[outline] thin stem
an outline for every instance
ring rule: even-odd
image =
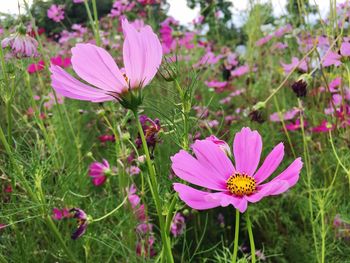
[[[91,220],[91,222],[97,222],[102,220],[108,217],[121,208],[124,204],[127,199],[127,197],[125,197],[122,203],[114,209],[108,213],[101,217],[100,218]]]
[[[247,226],[248,232],[250,243],[251,251],[251,255],[252,263],[254,263],[256,262],[255,247],[253,234],[252,229],[252,225],[249,214],[249,212],[248,210],[246,214]]]
[[[146,157],[146,161],[149,173],[149,177],[148,179],[149,185],[156,208],[158,216],[159,222],[160,231],[163,245],[163,255],[165,254],[168,263],[174,262],[170,245],[170,243],[168,240],[168,234],[165,228],[165,224],[164,217],[162,213],[162,209],[158,190],[158,186],[156,178],[155,169],[152,163],[150,156],[149,151],[142,127],[137,110],[133,112],[135,117],[139,133],[141,138],[142,144]]]
[[[232,263],[236,263],[237,257],[238,247],[239,229],[240,213],[238,209],[236,209],[235,227],[234,240],[234,248],[232,256]]]
[[[95,38],[97,46],[100,46],[101,43],[99,29],[99,24],[98,15],[97,11],[96,0],[92,0],[93,10],[94,18],[95,22],[94,20],[95,32]]]

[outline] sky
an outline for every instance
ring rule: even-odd
[[[181,24],[187,24],[191,22],[197,16],[199,9],[192,10],[186,6],[186,0],[168,0],[169,5],[170,3],[169,15],[173,16],[175,19],[179,20]],[[239,27],[242,23],[242,18],[241,14],[248,9],[249,0],[231,0],[233,4],[233,9],[232,11],[234,15],[233,17],[234,23]],[[7,13],[18,14],[18,1],[23,6],[23,0],[0,0],[0,12]],[[271,1],[273,5],[274,9],[274,15],[277,17],[281,15],[285,12],[285,8],[287,0],[259,0],[255,2],[266,3]],[[329,9],[329,0],[310,0],[310,3],[317,3],[319,7],[321,14],[325,15]],[[345,2],[345,0],[338,0],[336,3]],[[32,0],[27,0],[28,4],[32,2]]]

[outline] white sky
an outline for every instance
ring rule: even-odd
[[[182,24],[186,24],[191,22],[198,14],[199,9],[193,10],[189,9],[186,4],[186,0],[167,0],[170,5],[169,15],[173,16],[175,19],[179,20]],[[239,26],[242,22],[242,18],[241,16],[242,12],[247,10],[249,2],[249,0],[231,0],[233,4],[234,23]],[[0,12],[18,14],[18,1],[23,7],[23,0],[0,0]],[[285,12],[284,8],[286,5],[287,0],[256,0],[256,2],[265,3],[271,1],[273,5],[274,9],[274,15],[279,16]],[[322,15],[326,14],[329,8],[329,0],[310,0],[311,4],[317,3]],[[338,0],[337,3],[344,2],[347,0]],[[32,2],[32,0],[27,0],[28,4]]]

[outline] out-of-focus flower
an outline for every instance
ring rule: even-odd
[[[323,120],[321,124],[315,127],[314,127],[311,129],[313,133],[314,132],[318,133],[327,132],[333,130],[334,130],[335,126],[335,125],[330,123],[325,120]]]
[[[98,162],[94,162],[90,164],[89,169],[89,175],[92,179],[92,181],[95,186],[99,186],[103,184],[106,181],[107,177],[111,172],[110,166],[107,160],[103,159],[102,162],[103,163]]]
[[[301,127],[301,123],[300,119],[297,119],[294,123],[292,122],[285,125],[286,129],[292,131],[299,130]],[[304,119],[304,129],[307,125],[307,123]]]
[[[283,113],[281,113],[276,112],[270,115],[270,121],[275,122],[279,122],[283,120],[290,120],[294,119],[294,118],[300,111],[299,109],[295,108],[292,109],[287,111]],[[279,115],[281,114],[281,116]]]
[[[97,138],[99,139],[101,143],[109,142],[113,142],[115,141],[115,137],[114,135],[104,134],[106,135],[101,135]]]
[[[139,174],[141,171],[139,167],[135,166],[131,166],[127,168],[126,167],[126,172],[131,176]]]
[[[235,164],[235,168],[229,157],[212,142],[208,140],[198,140],[192,145],[192,149],[197,158],[192,157],[188,152],[182,150],[171,158],[173,171],[180,178],[195,185],[215,191],[216,192],[208,192],[196,189],[181,183],[174,183],[174,190],[179,193],[179,198],[192,208],[200,210],[208,209],[220,206],[224,207],[231,204],[242,213],[246,211],[249,202],[255,203],[267,196],[274,195],[278,195],[286,191],[292,187],[297,183],[302,166],[301,158],[297,158],[290,166],[279,175],[267,183],[262,184],[278,167],[282,160],[284,155],[284,147],[282,143],[278,144],[266,158],[261,167],[257,170],[260,160],[262,148],[262,141],[261,137],[257,131],[251,131],[250,128],[244,128],[236,134],[233,145]]]
[[[16,57],[34,57],[38,55],[37,51],[38,43],[34,38],[26,34],[26,29],[22,26],[24,25],[20,25],[17,29],[17,32],[6,38],[2,40],[1,44],[2,48],[7,48],[8,46],[11,50],[12,54]]]
[[[286,64],[282,62],[280,62],[286,74],[290,73],[296,66],[300,71],[306,72],[308,69],[306,61],[304,59],[301,63],[300,61],[297,57],[293,57],[291,63],[292,64]],[[299,63],[299,67],[298,65]]]
[[[333,66],[337,67],[342,64],[341,61],[341,56],[337,53],[333,51],[329,51],[322,59],[322,66],[324,67],[328,67],[332,65],[335,65]]]
[[[30,74],[32,74],[40,71],[44,69],[45,65],[44,61],[42,60],[41,59],[38,63],[34,63],[29,65],[27,68],[27,72]]]
[[[259,261],[265,261],[266,260],[266,256],[264,255],[263,251],[259,250],[256,250],[255,254]]]
[[[263,37],[257,41],[255,45],[258,46],[258,47],[263,45],[269,42],[273,37],[273,35],[268,35],[264,37]]]
[[[307,93],[307,82],[303,79],[299,79],[299,80],[293,83],[291,87],[292,87],[293,92],[295,93],[297,97],[305,97]]]
[[[61,209],[57,208],[53,208],[52,213],[53,213],[52,218],[55,220],[61,220],[65,218],[70,218],[70,214],[69,209],[65,208]]]
[[[76,4],[80,3],[84,3],[84,0],[73,0],[73,3],[77,3]]]
[[[250,71],[250,69],[249,65],[242,65],[244,66],[240,66],[235,69],[231,71],[231,76],[234,77],[239,77],[246,74]]]
[[[62,95],[73,99],[84,100],[95,102],[100,102],[114,100],[118,100],[125,108],[136,108],[142,101],[142,97],[139,93],[135,96],[130,92],[135,90],[138,91],[150,83],[157,71],[162,59],[162,49],[157,36],[152,30],[150,26],[145,26],[140,31],[136,30],[125,18],[122,22],[124,35],[123,56],[125,70],[121,71],[115,63],[113,59],[106,50],[91,44],[77,44],[72,50],[72,65],[74,70],[78,75],[93,86],[82,83],[67,73],[60,66],[51,65],[50,69],[53,88]]]
[[[157,254],[156,253],[153,247],[155,241],[154,236],[149,236],[148,239],[140,240],[137,242],[136,249],[136,254],[141,257],[142,256],[146,258],[149,257],[153,257]]]
[[[171,225],[171,233],[172,233],[174,237],[176,237],[182,234],[186,226],[185,221],[185,220],[184,216],[180,213],[176,213],[176,214],[173,219]]]
[[[78,208],[74,208],[69,211],[73,214],[72,217],[76,219],[77,219],[77,224],[78,222],[77,229],[72,233],[71,237],[74,241],[75,240],[83,235],[86,231],[88,224],[88,218],[86,214],[82,209]]]
[[[116,0],[113,4],[110,14],[111,17],[118,17],[122,16],[125,12],[130,12],[135,6],[136,4],[137,3],[126,0]]]
[[[346,56],[346,57],[350,56],[350,43],[348,42],[344,42],[342,44],[341,43],[340,52],[342,56]]]
[[[139,117],[145,137],[147,142],[148,147],[153,148],[154,148],[159,141],[159,137],[158,135],[161,130],[161,127],[159,119],[152,120],[152,119],[145,115],[142,115]],[[141,148],[142,144],[141,138],[139,134],[138,137],[135,142],[138,148]]]
[[[60,22],[60,21],[64,20],[64,5],[56,5],[54,4],[50,6],[50,7],[47,11],[47,17],[56,22]]]

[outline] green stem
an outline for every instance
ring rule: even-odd
[[[236,209],[235,227],[234,240],[234,248],[232,256],[232,260],[231,261],[232,263],[236,263],[237,257],[238,247],[239,231],[240,213],[238,209]]]
[[[91,220],[91,224],[93,222],[97,222],[102,220],[108,217],[121,208],[124,204],[127,199],[127,197],[125,197],[122,203],[114,209],[108,213],[101,217],[100,218]]]
[[[100,46],[101,43],[99,29],[99,24],[98,15],[97,11],[96,0],[92,0],[93,10],[94,18],[95,34],[96,42],[97,46]]]
[[[100,43],[100,38],[99,33],[96,29],[96,25],[94,20],[92,16],[92,15],[88,2],[88,0],[85,0],[84,2],[86,10],[89,20],[92,29],[95,37],[96,43],[98,46]],[[96,5],[95,1],[93,1],[93,5],[95,2],[95,6]],[[96,10],[96,17],[97,15],[97,9]],[[96,8],[97,7],[94,7],[92,8]]]
[[[158,186],[156,178],[155,169],[153,165],[150,157],[149,150],[147,144],[139,117],[137,110],[133,111],[136,121],[139,133],[141,138],[142,144],[146,157],[146,161],[149,173],[149,185],[156,208],[158,216],[160,230],[163,246],[163,255],[165,254],[168,263],[174,262],[167,231],[165,228],[165,224],[164,217],[162,211],[161,203],[158,190]]]
[[[248,232],[250,243],[251,251],[251,255],[252,263],[254,263],[256,262],[255,247],[253,234],[252,229],[252,225],[249,214],[249,212],[248,210],[246,214],[247,226]]]

